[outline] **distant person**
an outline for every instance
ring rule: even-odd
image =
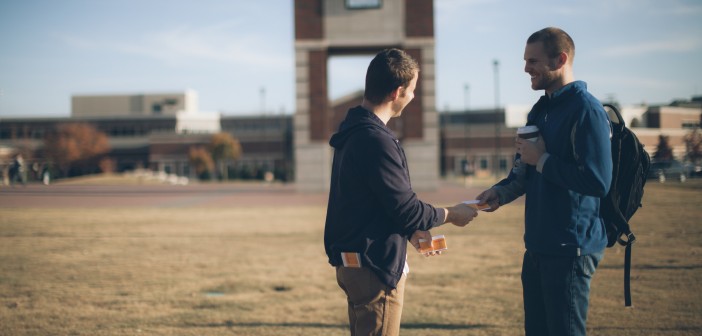
[[[43,165],[41,172],[42,180],[42,181],[44,185],[49,185],[51,182],[50,168],[48,164]]]
[[[409,269],[406,260],[408,239],[418,249],[418,238],[431,239],[431,234],[426,231],[447,222],[461,227],[467,225],[477,214],[474,209],[462,204],[447,208],[436,208],[419,200],[411,187],[406,157],[398,139],[386,125],[391,118],[399,117],[405,107],[413,98],[419,72],[418,63],[403,51],[396,49],[386,49],[377,54],[367,69],[365,91],[362,104],[349,110],[337,133],[332,136],[329,144],[335,149],[324,237],[325,249],[331,265],[335,267],[338,284],[346,294],[351,335],[399,335],[405,283]]]
[[[10,179],[10,183],[13,187],[16,181],[19,181],[24,187],[26,184],[26,169],[24,160],[21,154],[17,154],[14,159],[9,170]]]
[[[492,211],[526,193],[524,239],[526,248],[522,269],[522,279],[525,316],[525,331],[527,336],[558,336],[585,335],[591,280],[600,261],[607,243],[604,223],[599,215],[600,199],[607,194],[611,181],[612,168],[609,119],[600,102],[587,91],[586,82],[573,80],[574,42],[566,32],[557,28],[546,28],[534,33],[528,38],[524,54],[525,70],[531,77],[531,88],[546,91],[528,114],[528,123],[539,127],[540,136],[536,142],[517,138],[516,144],[517,157],[527,165],[522,189],[516,192],[513,183],[520,184],[514,170],[509,176],[478,196],[481,201],[490,205]]]

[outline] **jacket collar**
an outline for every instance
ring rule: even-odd
[[[549,100],[556,100],[565,95],[569,92],[580,90],[587,90],[587,84],[583,81],[574,81],[570,83],[555,91],[549,96],[548,97]]]

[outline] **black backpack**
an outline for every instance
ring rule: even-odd
[[[631,307],[630,281],[631,255],[632,244],[637,240],[631,230],[628,222],[641,205],[646,180],[650,167],[650,157],[634,133],[626,127],[625,122],[617,108],[610,104],[602,104],[610,117],[612,134],[611,141],[611,150],[613,167],[612,180],[608,194],[600,200],[600,214],[605,224],[608,242],[606,247],[611,247],[618,243],[625,247],[624,280],[624,286],[625,306]],[[575,150],[575,125],[571,133],[571,148]],[[572,156],[577,157],[574,151]]]
[[[618,243],[625,247],[624,286],[625,306],[631,306],[630,280],[631,256],[631,248],[636,239],[631,230],[628,222],[641,205],[644,187],[650,166],[650,157],[634,133],[626,127],[625,122],[617,108],[610,104],[603,104],[610,117],[612,130],[611,147],[613,168],[612,181],[608,194],[601,199],[600,214],[605,223],[608,241],[607,247],[611,247]]]

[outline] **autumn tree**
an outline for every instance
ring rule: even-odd
[[[107,135],[101,132],[91,125],[83,123],[72,123],[68,124],[59,124],[53,132],[47,135],[44,141],[45,156],[57,167],[63,176],[69,176],[72,172],[76,174],[90,173],[99,171],[98,163],[110,150],[110,146]]]
[[[188,155],[190,163],[194,168],[197,175],[200,179],[209,179],[211,173],[214,169],[214,163],[210,154],[208,150],[200,145],[196,147],[190,147]]]
[[[687,158],[693,163],[696,164],[702,159],[702,134],[698,126],[689,133],[685,135],[684,140],[686,147]]]
[[[215,133],[212,137],[209,148],[213,159],[218,169],[219,176],[224,179],[228,179],[228,173],[226,168],[225,170],[225,163],[227,159],[236,160],[242,155],[242,149],[239,141],[230,134],[225,132]]]
[[[658,144],[657,149],[653,157],[654,160],[659,161],[667,161],[673,159],[673,152],[672,148],[669,143],[669,136],[663,135],[659,135],[659,140]]]

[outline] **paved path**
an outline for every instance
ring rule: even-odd
[[[31,184],[24,187],[20,186],[11,187],[5,186],[0,187],[0,208],[78,208],[111,207],[119,208],[128,207],[154,207],[158,208],[181,207],[248,207],[277,205],[282,206],[326,206],[328,193],[312,193],[298,192],[294,184],[274,184],[270,185],[247,183],[226,184],[196,184],[184,186],[161,185],[50,185]],[[438,190],[429,192],[418,192],[420,199],[441,206],[451,205],[461,201],[475,198],[483,188],[441,182]]]

